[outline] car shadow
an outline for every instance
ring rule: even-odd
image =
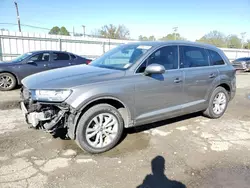
[[[138,186],[135,188],[186,188],[186,187],[183,183],[173,180],[168,179],[168,178],[165,174],[165,159],[161,156],[156,156],[151,162],[151,167],[152,173],[148,174],[144,179],[142,183]]]
[[[143,125],[131,128],[128,128],[126,131],[127,134],[132,134],[137,133],[148,130],[159,127],[168,125],[181,121],[194,118],[200,116],[201,116],[201,112],[198,112],[194,113],[186,115],[181,116],[174,118],[169,119],[157,122]]]

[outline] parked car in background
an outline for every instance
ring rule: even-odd
[[[33,52],[29,52],[22,55],[10,61],[6,62],[0,62],[0,90],[5,91],[14,89],[17,85],[21,84],[21,80],[27,76],[40,72],[45,71],[52,69],[58,68],[75,65],[85,64],[89,64],[92,60],[68,52],[56,51],[35,51]]]
[[[250,57],[241,57],[243,58],[234,59],[236,60],[232,61],[232,65],[233,65],[235,69],[239,70],[250,71]]]
[[[87,66],[77,66],[48,71],[29,76],[22,80],[23,86],[21,95],[23,99],[21,106],[27,122],[32,127],[39,129],[44,129],[55,136],[59,132],[64,132],[69,138],[74,139],[81,148],[91,153],[98,153],[106,151],[115,146],[120,139],[125,128],[140,126],[162,120],[200,111],[210,118],[218,118],[223,115],[230,100],[234,98],[236,90],[236,83],[235,70],[223,52],[219,49],[213,46],[189,42],[168,41],[170,42],[146,42],[132,43],[119,46],[106,53],[101,57],[92,62]]]

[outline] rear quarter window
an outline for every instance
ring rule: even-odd
[[[223,59],[219,54],[218,52],[212,50],[208,50],[208,51],[210,58],[210,63],[212,66],[215,65],[224,65],[225,63]]]

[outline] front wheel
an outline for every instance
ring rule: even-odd
[[[213,92],[210,98],[209,105],[205,112],[204,111],[204,115],[210,118],[217,119],[215,118],[220,118],[225,112],[227,108],[229,100],[229,96],[228,93],[225,88],[221,87],[217,87]]]
[[[100,104],[92,107],[84,113],[79,121],[77,128],[76,135],[76,141],[80,148],[90,153],[101,153],[109,150],[117,144],[121,138],[123,131],[124,126],[124,122],[122,117],[117,109],[112,106],[108,104]]]

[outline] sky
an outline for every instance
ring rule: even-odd
[[[215,30],[221,31],[226,35],[235,34],[240,37],[242,32],[246,32],[246,38],[250,38],[250,0],[159,0],[86,0],[16,0],[19,6],[21,24],[25,24],[48,28],[55,26],[65,26],[71,33],[75,28],[75,32],[82,32],[82,25],[86,25],[86,33],[89,34],[93,31],[98,29],[107,24],[112,24],[116,25],[123,24],[130,30],[130,38],[137,39],[139,35],[147,36],[154,35],[157,39],[173,32],[173,27],[178,27],[178,31],[181,35],[189,40],[193,41],[200,38],[210,31]],[[14,0],[0,0],[0,23],[17,23],[16,18],[16,13],[14,4]],[[47,30],[35,29],[34,28],[22,27],[22,31],[33,32],[48,32]],[[12,26],[0,24],[0,28],[5,28],[14,31],[18,30],[17,26]]]

